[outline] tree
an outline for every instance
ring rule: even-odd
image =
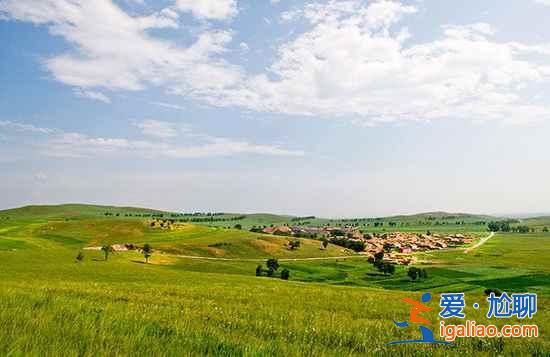
[[[267,260],[266,265],[268,268],[274,271],[278,270],[279,266],[278,260],[274,258],[272,258]]]
[[[262,265],[258,265],[256,269],[256,276],[262,276],[263,270],[263,269]]]
[[[407,274],[412,281],[416,281],[418,277],[419,273],[419,269],[414,267],[412,267],[408,269]]]
[[[289,248],[292,250],[299,248],[301,243],[299,240],[293,240],[295,241],[290,241],[289,244]]]
[[[390,263],[384,263],[382,272],[383,270],[384,275],[393,275],[395,272],[395,265]]]
[[[148,260],[152,255],[153,250],[151,246],[147,243],[143,246],[142,250],[142,254],[143,254],[145,259],[145,263],[148,264]]]
[[[281,279],[286,280],[288,280],[290,275],[290,271],[287,269],[283,269],[281,272]]]
[[[492,221],[494,222],[489,222],[488,227],[489,230],[493,232],[498,232],[500,230],[500,226],[498,222],[496,222]]]
[[[325,237],[322,241],[323,248],[326,249],[329,243],[329,242]]]
[[[83,252],[80,251],[77,255],[76,257],[76,261],[79,262],[83,261],[84,260],[84,256]]]
[[[233,227],[236,229],[241,230],[242,229],[242,225],[241,224],[237,224]]]
[[[109,245],[103,245],[101,248],[101,250],[104,254],[104,260],[107,261],[108,259],[109,254],[115,250]]]
[[[542,232],[547,233],[549,232],[549,228],[548,227],[544,227],[542,231]]]

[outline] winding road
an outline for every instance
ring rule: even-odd
[[[250,259],[244,258],[228,258],[206,257],[200,256],[178,255],[170,255],[175,257],[191,259],[207,260],[228,261],[235,261],[262,262],[269,258],[253,258],[255,259],[249,258]],[[330,260],[334,259],[361,258],[368,258],[368,255],[352,255],[348,256],[323,257],[303,258],[282,258],[277,260],[281,262],[300,261]]]
[[[466,254],[475,249],[483,245],[484,244],[495,235],[495,232],[491,232],[487,237],[483,238],[477,243],[475,245],[464,250],[464,254],[465,252]]]

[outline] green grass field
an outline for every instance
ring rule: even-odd
[[[102,218],[77,214],[68,218],[43,212],[35,217],[29,214],[0,221],[0,305],[0,356],[85,356],[112,355],[169,356],[192,355],[256,356],[265,355],[295,356],[410,355],[520,355],[541,356],[550,354],[548,294],[550,286],[550,234],[499,234],[477,249],[465,255],[463,249],[425,253],[418,256],[430,275],[427,279],[413,283],[406,278],[405,268],[399,268],[394,276],[384,277],[362,258],[358,258],[334,245],[323,251],[316,240],[303,240],[300,249],[292,251],[285,247],[287,238],[266,236],[237,230],[188,225],[183,230],[165,231],[151,228],[143,220]],[[469,319],[488,322],[484,316],[487,306],[483,292],[484,288],[498,288],[511,292],[538,292],[540,310],[531,322],[539,325],[542,337],[527,339],[461,339],[452,347],[437,347],[420,345],[391,347],[386,344],[393,340],[417,338],[419,333],[413,329],[400,330],[393,325],[392,320],[405,320],[408,315],[407,306],[399,301],[403,297],[419,297],[425,290],[433,293],[465,291],[469,305],[465,311]],[[84,251],[84,261],[76,264],[75,257],[82,248],[105,243],[149,243],[156,249],[149,265],[136,251],[114,253],[105,262],[101,251]],[[281,265],[291,271],[291,280],[253,276],[256,265],[271,255],[280,258]],[[437,322],[438,303],[436,297],[429,305],[435,309],[426,316]],[[178,255],[191,255],[235,260],[189,259]],[[283,259],[322,258],[326,260],[285,261]],[[470,307],[474,301],[482,305],[478,311]],[[512,322],[490,320],[497,325]],[[326,258],[342,255],[350,257],[335,259]]]

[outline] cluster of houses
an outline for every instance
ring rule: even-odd
[[[387,233],[370,233],[365,235],[358,230],[357,227],[350,226],[344,227],[331,227],[275,226],[273,227],[265,227],[262,231],[267,234],[294,236],[310,235],[319,238],[344,237],[349,240],[354,241],[362,241],[365,245],[365,251],[360,254],[366,254],[373,258],[375,253],[384,252],[384,261],[391,262],[397,264],[408,265],[414,262],[414,258],[411,254],[418,251],[437,250],[458,246],[471,243],[473,239],[460,234],[447,235],[435,234],[424,234],[399,232]]]
[[[367,245],[366,253],[372,256],[377,253],[382,251],[385,253],[384,260],[398,264],[408,265],[414,262],[414,258],[410,254],[420,251],[437,250],[468,244],[472,242],[473,238],[465,236],[461,234],[448,235],[434,234],[422,234],[395,232],[376,235],[369,234],[365,237]]]
[[[314,236],[317,238],[325,238],[337,235],[341,235],[353,239],[364,240],[364,235],[355,227],[331,227],[327,226],[319,227],[290,226],[274,226],[272,227],[266,227],[261,231],[266,234],[285,235],[295,235],[293,236],[308,235]]]

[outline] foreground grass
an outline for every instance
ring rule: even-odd
[[[141,235],[134,230],[97,228],[74,230],[49,228],[52,223],[43,221],[14,221],[0,224],[0,356],[96,356],[100,355],[171,356],[197,355],[248,356],[330,356],[379,355],[383,356],[480,355],[546,355],[550,353],[548,295],[544,285],[548,283],[547,276],[519,286],[527,274],[547,274],[549,264],[544,257],[535,256],[537,251],[544,253],[548,247],[544,237],[497,236],[473,254],[456,251],[432,253],[429,279],[420,283],[403,282],[402,271],[390,278],[370,275],[372,267],[364,261],[351,260],[302,262],[285,262],[283,266],[291,268],[293,281],[253,277],[255,263],[238,261],[197,261],[156,253],[151,264],[143,264],[143,258],[135,252],[113,254],[104,262],[101,252],[87,251],[83,263],[76,263],[74,258],[81,247],[94,239],[116,239],[124,242],[129,234],[137,239]],[[387,346],[389,341],[419,338],[417,329],[397,329],[391,320],[407,320],[409,310],[399,299],[405,297],[419,297],[420,293],[398,290],[447,291],[461,288],[460,283],[477,287],[467,291],[466,318],[488,323],[484,316],[487,306],[481,291],[483,285],[474,281],[494,279],[497,273],[502,277],[516,278],[516,285],[502,284],[505,291],[510,287],[517,291],[539,290],[539,311],[533,320],[520,323],[538,323],[541,335],[538,339],[460,339],[454,347],[412,346]],[[160,233],[155,243],[199,244],[201,235],[168,239]],[[438,299],[437,294],[429,305],[435,309],[427,317],[437,325]],[[493,324],[519,323],[513,319],[500,321],[492,319]],[[204,240],[217,242],[219,237],[206,236]],[[478,311],[470,307],[473,302],[481,303]],[[101,232],[110,234],[107,238],[97,237]],[[383,285],[394,290],[372,288]],[[146,232],[142,239],[155,238]],[[350,283],[355,286],[336,286]]]
[[[78,264],[73,262],[69,251],[58,250],[56,254],[46,255],[24,252],[0,252],[4,262],[0,277],[3,287],[0,293],[0,355],[25,355],[48,356],[73,355],[87,356],[106,355],[239,355],[391,355],[444,355],[450,353],[487,354],[536,354],[549,350],[548,339],[500,340],[465,340],[450,348],[423,346],[389,347],[386,343],[392,340],[417,337],[418,332],[414,330],[401,331],[393,326],[392,319],[406,320],[408,308],[399,302],[400,298],[412,294],[364,288],[330,286],[233,275],[186,272],[159,266],[135,263],[122,255],[114,256],[104,263],[98,255]],[[539,323],[543,334],[550,328],[546,306],[547,300],[543,297],[540,303],[540,310],[533,322]],[[467,317],[483,320],[481,312],[467,309]],[[470,296],[481,303],[483,296]],[[430,315],[433,321],[437,320],[435,311]],[[437,311],[437,300],[430,305]]]

